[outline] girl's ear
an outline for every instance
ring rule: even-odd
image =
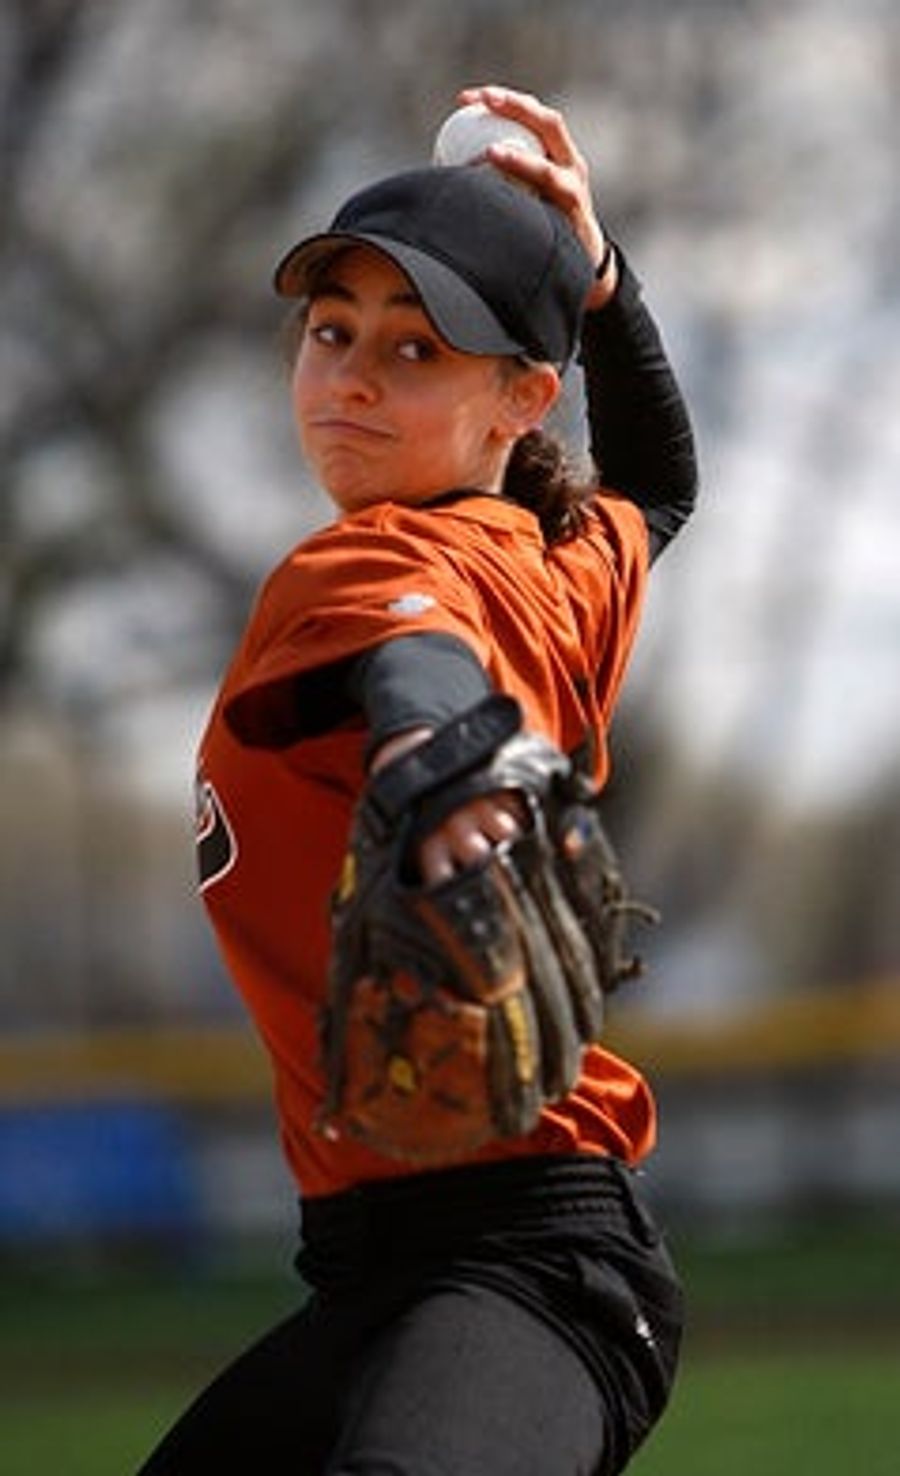
[[[558,371],[551,365],[544,362],[525,365],[516,365],[507,382],[507,393],[505,399],[506,430],[516,439],[539,426],[559,396],[561,388],[561,380]]]

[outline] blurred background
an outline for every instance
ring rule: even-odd
[[[192,754],[222,668],[260,579],[285,550],[329,515],[296,453],[270,273],[279,253],[370,177],[426,162],[435,128],[466,82],[504,80],[560,105],[592,166],[600,212],[641,275],[692,407],[704,481],[700,511],[654,572],[647,618],[614,733],[613,827],[636,885],[662,908],[666,925],[647,941],[648,978],[615,1003],[610,1040],[646,1068],[660,1091],[661,1141],[647,1178],[687,1266],[697,1305],[684,1401],[659,1439],[660,1470],[717,1470],[796,1469],[800,1452],[762,1443],[722,1358],[754,1357],[777,1392],[802,1347],[847,1355],[820,1372],[821,1405],[868,1432],[867,1472],[891,1457],[877,1392],[900,1373],[900,753],[900,499],[900,179],[900,14],[891,0],[628,0],[216,0],[6,0],[0,16],[0,304],[0,1288],[6,1310],[0,1348],[9,1473],[60,1467],[33,1444],[91,1424],[93,1443],[67,1442],[70,1472],[118,1470],[192,1385],[289,1300],[294,1204],[275,1140],[266,1069],[219,965],[192,885]],[[568,384],[561,426],[576,443],[582,432],[577,373]],[[846,1469],[830,1426],[817,1471]],[[848,1348],[874,1359],[852,1398]],[[122,1392],[122,1428],[108,1434],[111,1385]],[[795,1380],[785,1423],[796,1430],[803,1392]],[[711,1410],[719,1411],[724,1447],[707,1443]],[[36,1415],[54,1394],[53,1426]]]

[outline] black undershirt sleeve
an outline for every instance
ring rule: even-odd
[[[640,284],[617,246],[619,280],[613,298],[602,308],[586,315],[582,331],[580,360],[584,375],[591,454],[604,485],[641,506],[651,534],[652,553],[658,553],[676,534],[692,512],[697,494],[697,470],[694,440],[687,409],[656,324],[642,298]]]
[[[474,705],[492,689],[490,679],[474,653],[460,638],[438,632],[424,632],[392,639],[362,654],[349,668],[346,680],[346,694],[364,710],[370,733],[367,750],[370,755],[389,737],[422,724],[437,727],[455,715]]]
[[[307,738],[319,736],[363,714],[368,730],[367,755],[390,737],[415,726],[437,726],[478,703],[493,687],[476,654],[459,638],[442,632],[423,632],[397,637],[361,653],[279,680],[248,699],[239,697],[227,704],[224,716],[234,736],[245,745],[278,751]]]

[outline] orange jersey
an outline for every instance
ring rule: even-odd
[[[319,673],[386,640],[425,631],[455,635],[476,655],[496,687],[519,699],[527,725],[571,752],[593,733],[599,781],[608,767],[605,735],[636,629],[647,566],[647,535],[640,509],[624,499],[601,497],[594,502],[584,534],[547,549],[533,514],[499,497],[474,495],[423,509],[385,502],[344,517],[302,543],[266,580],[219,695],[200,752],[198,837],[202,891],[226,962],[271,1055],[284,1150],[304,1196],[333,1193],[358,1182],[406,1173],[409,1168],[348,1140],[332,1141],[315,1131],[323,1090],[317,1043],[318,1018],[326,987],[330,939],[329,902],[345,850],[353,806],[364,782],[365,725],[361,713],[322,731],[321,686],[304,688],[303,674]],[[586,1051],[581,1079],[567,1099],[546,1109],[535,1131],[520,1140],[498,1143],[472,1155],[473,1161],[530,1153],[596,1151],[636,1162],[653,1146],[656,1113],[648,1087],[637,1070],[600,1047]],[[249,746],[235,735],[278,733],[289,705],[310,735],[278,746]]]

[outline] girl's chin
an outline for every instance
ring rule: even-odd
[[[368,478],[350,478],[331,475],[327,478],[320,478],[321,484],[332,502],[343,512],[358,511],[370,506],[387,501],[412,505],[425,501],[435,494],[427,490],[416,492],[390,482]]]
[[[348,484],[339,480],[330,480],[324,484],[324,489],[332,502],[341,510],[347,512],[356,511],[389,499],[391,493],[373,485]]]

